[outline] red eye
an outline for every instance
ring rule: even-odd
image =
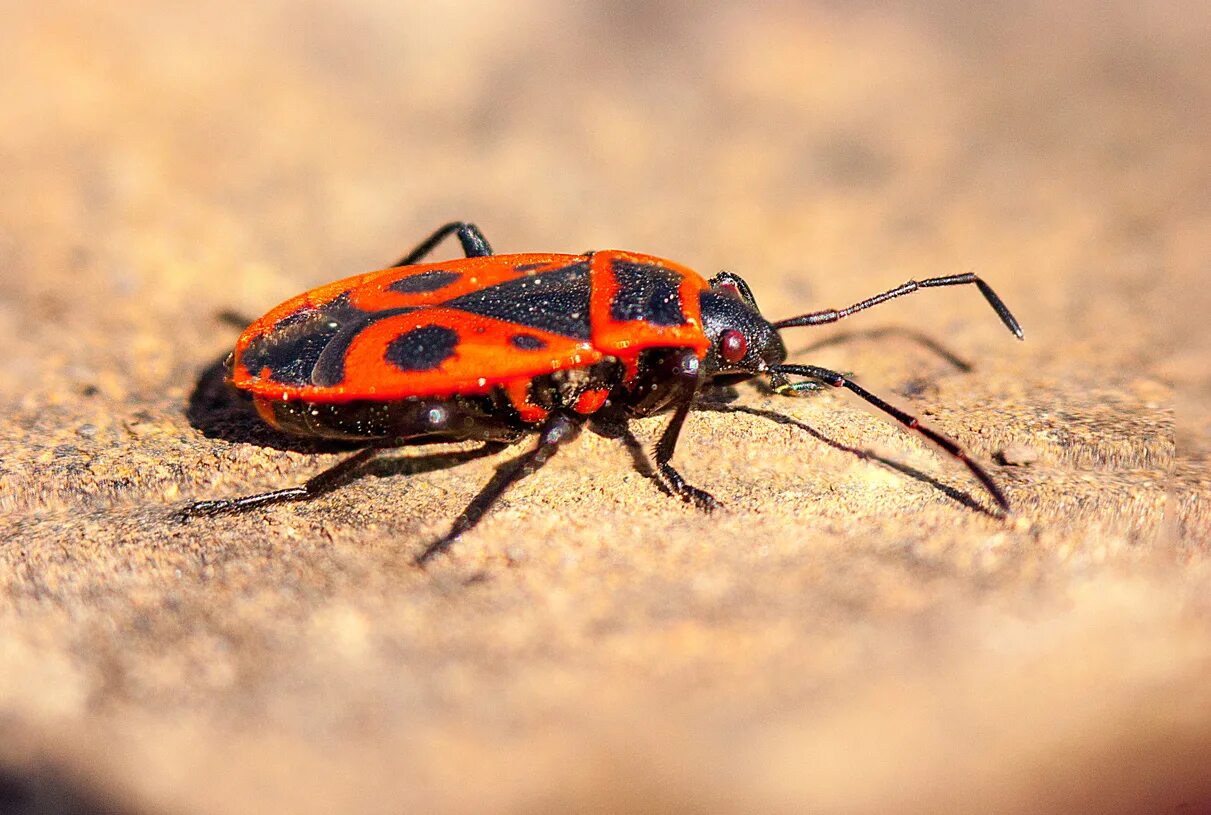
[[[726,362],[734,364],[743,359],[747,352],[747,340],[741,331],[730,329],[723,332],[720,343],[720,354]]]

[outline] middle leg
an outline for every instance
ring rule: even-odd
[[[708,512],[717,507],[718,503],[714,497],[705,491],[690,485],[671,463],[682,426],[701,388],[700,361],[693,350],[685,349],[665,355],[656,361],[649,375],[649,380],[636,389],[628,409],[631,416],[642,417],[672,409],[673,415],[657,443],[654,452],[654,461],[657,471],[670,491],[688,503]]]
[[[541,468],[557,451],[560,447],[578,436],[587,417],[578,414],[556,411],[551,413],[540,433],[537,446],[500,471],[454,521],[453,525],[445,535],[429,544],[415,560],[415,564],[423,568],[432,558],[446,550],[466,532],[475,526],[500,498],[508,488]]]

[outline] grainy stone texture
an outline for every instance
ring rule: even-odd
[[[1200,2],[1021,4],[707,4],[633,2],[6,3],[0,28],[0,779],[0,804],[18,812],[1211,812],[1211,417],[1206,335],[1211,225],[1206,4]],[[408,563],[513,453],[424,473],[411,451],[321,501],[181,526],[168,519],[183,502],[297,483],[338,457],[269,433],[226,399],[215,370],[236,335],[230,315],[255,315],[304,288],[384,264],[453,217],[475,219],[500,251],[630,248],[746,275],[772,317],[850,302],[910,278],[974,270],[992,282],[1025,324],[1027,343],[1013,341],[973,290],[924,292],[824,330],[787,332],[795,358],[847,370],[988,461],[1019,512],[1009,523],[982,511],[988,500],[962,469],[841,393],[787,401],[744,387],[737,407],[779,411],[797,424],[711,411],[691,416],[676,461],[726,506],[709,518],[661,496],[617,444],[590,434],[516,489],[486,522],[425,574]]]

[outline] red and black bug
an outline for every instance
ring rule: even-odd
[[[843,309],[828,309],[770,323],[761,314],[748,284],[727,271],[709,280],[669,260],[625,251],[596,251],[578,255],[537,253],[496,255],[475,225],[459,222],[445,225],[392,267],[329,284],[292,298],[250,324],[227,362],[231,384],[250,395],[262,419],[289,434],[365,442],[366,448],[297,487],[238,498],[196,502],[181,512],[186,517],[249,509],[274,502],[312,498],[340,484],[385,447],[453,440],[481,440],[490,451],[537,432],[539,442],[492,482],[416,560],[423,564],[475,525],[508,487],[541,467],[590,420],[624,430],[629,419],[667,412],[673,414],[655,447],[655,475],[665,490],[709,512],[717,503],[710,494],[687,483],[671,462],[682,425],[701,388],[765,376],[776,393],[789,395],[825,386],[844,387],[933,441],[968,467],[1003,512],[1009,503],[990,475],[957,445],[835,371],[811,365],[788,364],[779,330],[828,323],[922,288],[975,284],[1012,333],[1022,339],[1020,326],[993,290],[973,273],[912,281]],[[460,240],[466,257],[439,263],[419,263],[451,233]]]

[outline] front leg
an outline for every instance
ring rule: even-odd
[[[671,464],[681,429],[699,391],[701,382],[699,360],[693,351],[686,350],[673,359],[669,372],[672,376],[676,394],[670,402],[674,407],[673,415],[655,447],[655,463],[658,471],[664,478],[672,492],[703,511],[711,512],[718,506],[718,502],[711,494],[688,483],[684,478]]]
[[[658,470],[674,493],[687,502],[706,512],[711,512],[719,505],[717,500],[709,493],[686,482],[684,478],[670,463],[683,424],[690,410],[696,390],[693,390],[676,408],[672,418],[657,444],[655,452],[655,462]]]

